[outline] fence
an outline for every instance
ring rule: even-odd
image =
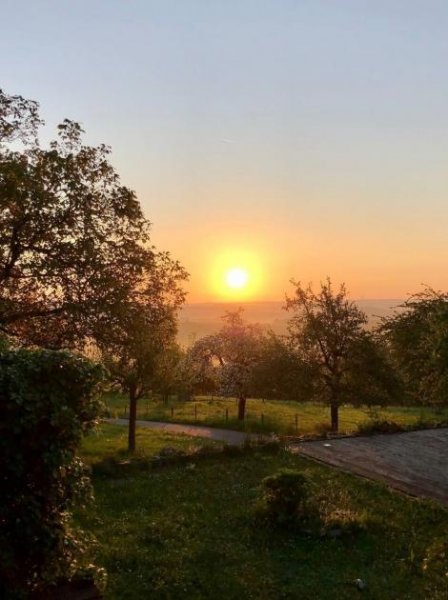
[[[167,403],[143,400],[137,404],[137,419],[185,423],[193,423],[225,428],[268,433],[279,433],[289,435],[296,435],[328,431],[330,426],[329,411],[325,405],[309,404],[270,402],[264,402],[260,400],[248,400],[244,422],[238,420],[238,405],[237,400],[227,399],[215,399],[194,401]],[[367,410],[340,407],[339,429],[342,433],[356,430],[359,424],[372,419],[372,412]],[[129,413],[128,404],[124,400],[120,405],[108,406],[106,414],[111,417],[118,418],[128,418]]]

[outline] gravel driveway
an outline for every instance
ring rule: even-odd
[[[431,498],[448,505],[448,428],[443,429],[425,430],[405,433],[346,438],[325,441],[303,442],[294,447],[297,452],[350,472],[387,483],[389,486],[413,495]]]

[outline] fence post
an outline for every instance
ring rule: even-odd
[[[295,430],[297,434],[298,432],[298,416],[296,413],[295,418]]]
[[[170,411],[171,409],[171,417],[175,416],[174,415],[174,407],[171,407]]]
[[[195,422],[197,419],[197,406],[195,402],[194,407],[194,412]]]
[[[261,423],[263,426],[264,422],[264,415],[265,414],[261,413]]]
[[[228,422],[228,408],[225,409],[225,414],[226,422]]]

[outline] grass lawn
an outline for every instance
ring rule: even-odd
[[[128,428],[121,425],[103,424],[93,431],[83,440],[82,456],[84,462],[92,466],[110,457],[121,458],[127,458]],[[195,438],[185,435],[173,434],[161,431],[154,431],[144,428],[136,428],[136,457],[151,457],[158,453],[162,448],[171,447],[186,451],[206,445],[223,446],[218,442],[199,438]]]
[[[247,399],[246,419],[244,424],[237,420],[237,405],[235,399],[198,397],[195,401],[183,402],[172,400],[167,404],[154,400],[140,399],[138,406],[138,419],[185,423],[193,423],[231,429],[259,432],[286,434],[306,434],[315,433],[329,425],[329,407],[317,404],[280,401],[264,401],[257,399]],[[420,419],[429,420],[448,419],[448,408],[440,410],[429,407],[391,407],[377,409],[377,416],[381,419],[393,421],[401,425],[408,425]],[[367,422],[372,419],[372,413],[366,408],[355,408],[343,405],[340,409],[340,432],[354,432],[359,424]],[[124,417],[127,405],[127,398],[119,394],[107,394],[103,399],[111,417]]]
[[[355,478],[283,451],[275,454],[258,451],[240,456],[221,456],[184,465],[174,465],[112,478],[103,475],[94,477],[96,502],[80,519],[82,525],[96,536],[99,543],[93,558],[108,571],[107,599],[267,599],[296,599],[324,600],[352,598],[360,594],[369,599],[446,599],[448,595],[447,558],[440,558],[440,544],[447,541],[448,511],[434,503],[412,499],[389,491],[382,485]],[[331,538],[289,530],[277,531],[255,523],[254,508],[262,478],[275,472],[282,467],[298,469],[308,477],[314,496],[329,519],[347,517],[356,522],[362,529],[353,535]],[[105,424],[97,436],[91,436],[86,442],[83,455],[93,465],[115,449],[122,452],[125,439],[123,430]],[[182,447],[199,444],[199,440],[146,430],[139,432],[139,440],[145,454],[155,453],[164,445]],[[352,582],[359,577],[367,587],[360,593]]]

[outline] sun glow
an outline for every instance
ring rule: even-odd
[[[258,255],[253,252],[239,249],[234,249],[221,252],[214,257],[210,266],[211,287],[216,298],[232,301],[255,299],[259,293],[262,281],[260,263]]]
[[[239,289],[243,288],[248,284],[249,278],[248,272],[244,269],[237,267],[229,270],[226,275],[226,279],[227,285],[231,288],[235,289]]]

